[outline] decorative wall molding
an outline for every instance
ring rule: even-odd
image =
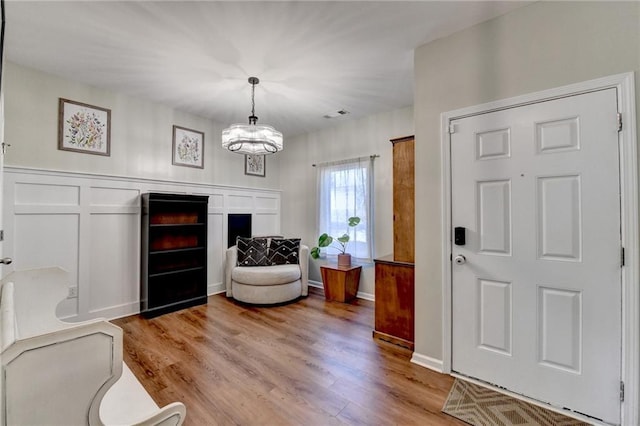
[[[36,175],[46,175],[69,176],[95,179],[99,179],[128,182],[145,183],[152,185],[163,184],[169,184],[175,186],[182,186],[195,187],[212,188],[245,191],[271,193],[281,193],[282,191],[278,189],[271,189],[252,187],[245,187],[195,182],[181,181],[174,181],[166,179],[156,179],[140,177],[135,177],[119,175],[112,175],[95,173],[77,172],[73,172],[64,170],[46,169],[27,167],[5,165],[3,169],[5,173],[22,173]]]
[[[231,212],[251,213],[253,217],[253,232],[257,234],[280,234],[281,192],[276,190],[236,187],[199,183],[182,182],[14,167],[5,167],[4,172],[4,191],[3,210],[5,237],[2,253],[15,261],[3,269],[4,274],[17,270],[58,265],[70,273],[69,289],[78,295],[66,300],[58,306],[58,316],[82,320],[100,317],[111,319],[139,313],[140,239],[141,214],[140,209],[140,194],[147,192],[164,192],[209,195],[208,276],[208,294],[224,293],[223,268],[227,237],[227,214]]]

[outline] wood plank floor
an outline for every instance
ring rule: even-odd
[[[168,314],[149,320],[134,316],[112,321],[124,329],[124,360],[157,403],[162,406],[174,401],[182,401],[187,407],[186,425],[335,425],[464,425],[440,411],[454,379],[410,363],[411,351],[372,339],[374,315],[373,302],[358,300],[351,304],[325,301],[323,295],[313,294],[295,303],[274,307],[256,307],[237,303],[221,295],[209,297],[208,304]]]

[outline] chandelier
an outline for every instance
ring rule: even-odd
[[[234,124],[222,131],[222,146],[232,152],[244,154],[271,154],[283,150],[283,138],[282,133],[267,125],[256,125],[258,118],[255,114],[255,86],[259,83],[259,79],[255,77],[251,77],[247,80],[252,86],[251,101],[252,109],[249,118],[249,124]]]

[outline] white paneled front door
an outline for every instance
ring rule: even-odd
[[[538,400],[613,423],[620,423],[621,336],[621,272],[620,189],[616,89],[598,91],[455,120],[451,143],[451,219],[453,227],[465,227],[465,245],[453,244],[452,284],[452,370]]]

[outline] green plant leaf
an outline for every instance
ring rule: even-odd
[[[341,237],[337,238],[338,241],[343,244],[346,244],[350,239],[349,235],[345,233]]]
[[[361,220],[359,217],[350,217],[348,220],[348,225],[351,227],[355,226],[359,224]]]
[[[318,247],[313,247],[310,252],[311,257],[314,259],[318,259],[320,256],[320,248]]]
[[[330,236],[326,233],[321,234],[318,241],[318,246],[321,247],[326,247],[330,245],[333,241],[333,237]]]

